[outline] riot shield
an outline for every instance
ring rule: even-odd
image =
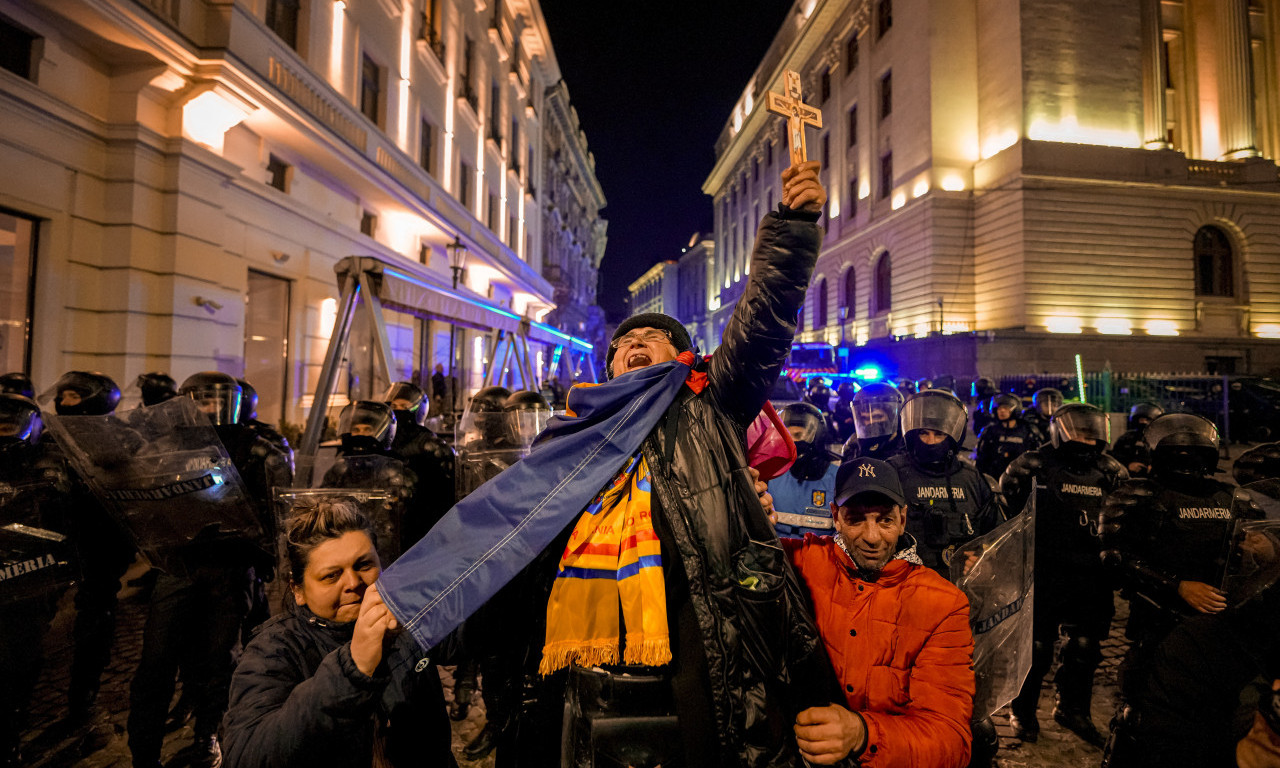
[[[976,681],[973,715],[975,721],[994,713],[1016,697],[1030,668],[1033,643],[1032,617],[1034,597],[1035,493],[1032,493],[1023,512],[989,532],[962,545],[951,561],[951,579],[970,600],[970,621],[974,642],[973,664]]]
[[[399,553],[399,530],[392,527],[390,510],[395,502],[393,495],[384,489],[338,488],[298,488],[282,489],[278,488],[273,491],[277,534],[276,550],[278,565],[277,572],[292,578],[291,568],[287,554],[287,534],[293,516],[300,510],[314,507],[325,502],[346,502],[354,505],[373,523],[381,568],[387,567]]]
[[[1280,580],[1280,498],[1280,487],[1272,480],[1263,480],[1237,489],[1236,506],[1261,507],[1266,519],[1247,519],[1251,515],[1241,509],[1237,514],[1227,552],[1227,563],[1221,588],[1230,608],[1246,603]]]
[[[75,550],[65,532],[65,519],[53,511],[58,495],[51,483],[43,481],[0,483],[0,606],[24,600],[52,595],[74,582],[79,575]]]
[[[456,464],[456,482],[457,498],[461,499],[528,454],[530,448],[520,441],[520,425],[514,412],[482,412],[474,413],[469,411],[459,420],[455,432],[455,447],[458,453]]]
[[[255,512],[236,469],[210,423],[190,398],[175,398],[160,404],[104,416],[48,416],[49,426],[69,461],[154,566],[171,571],[180,570],[182,562],[174,557],[178,549],[194,541],[230,537],[244,539],[262,547],[270,546],[265,523]]]

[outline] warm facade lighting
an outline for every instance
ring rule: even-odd
[[[1094,126],[1081,126],[1075,116],[1067,116],[1055,123],[1039,118],[1033,120],[1028,130],[1028,137],[1035,140],[1079,144],[1132,148],[1141,148],[1141,139],[1139,134],[1129,129]]]
[[[837,219],[840,215],[840,210],[841,210],[838,198],[832,197],[828,203],[828,210],[827,215],[829,219]]]
[[[920,180],[914,185],[912,193],[913,198],[919,198],[927,194],[930,188],[930,183],[926,180]]]
[[[965,182],[963,178],[956,174],[951,174],[944,177],[941,182],[941,188],[946,191],[956,192],[965,190]]]
[[[858,195],[858,199],[867,199],[870,195],[870,180],[864,177],[860,182],[859,186]]]
[[[1018,131],[1010,129],[995,136],[990,138],[983,144],[981,154],[981,159],[986,159],[991,157],[1016,144],[1019,138]]]
[[[959,333],[966,333],[971,330],[970,323],[963,321],[945,321],[943,327],[943,335],[949,335]]]
[[[225,95],[213,89],[203,91],[188,101],[183,107],[183,132],[189,138],[218,152],[222,151],[224,133],[244,120],[249,114],[250,108],[233,96]]]
[[[327,340],[331,337],[332,333],[337,317],[337,301],[333,298],[326,298],[320,303],[319,324],[319,335]]]
[[[1260,324],[1254,328],[1255,335],[1260,338],[1280,338],[1280,324]]]
[[[1147,322],[1146,327],[1148,335],[1161,336],[1175,336],[1179,335],[1179,331],[1176,325],[1173,321],[1165,320],[1153,320]]]
[[[1122,318],[1099,318],[1096,322],[1096,328],[1099,333],[1109,335],[1131,335],[1132,331],[1130,322]]]
[[[897,210],[903,207],[906,201],[906,197],[904,193],[898,191],[892,198],[891,206],[893,210]]]
[[[1046,327],[1050,333],[1057,333],[1078,334],[1082,332],[1082,322],[1081,318],[1075,317],[1051,317],[1046,319]]]

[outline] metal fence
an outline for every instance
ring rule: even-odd
[[[1022,396],[1029,405],[1031,394],[1039,389],[1050,387],[1060,390],[1067,401],[1080,400],[1079,381],[1083,380],[1086,401],[1108,412],[1127,412],[1132,405],[1142,402],[1157,403],[1167,412],[1184,412],[1195,413],[1213,421],[1218,426],[1224,445],[1231,440],[1233,419],[1242,439],[1267,436],[1250,434],[1247,430],[1248,407],[1241,397],[1232,395],[1232,377],[1199,374],[1121,373],[1107,371],[1084,372],[1080,380],[1074,373],[1011,375],[1002,377],[999,382],[1000,390]]]

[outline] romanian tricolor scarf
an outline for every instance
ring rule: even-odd
[[[655,428],[686,384],[697,393],[706,383],[706,375],[692,369],[696,357],[687,351],[674,361],[652,365],[621,375],[602,385],[570,390],[569,401],[575,415],[553,418],[527,456],[457,503],[428,533],[382,573],[376,586],[382,599],[399,622],[425,651],[436,645],[532,561],[569,526],[579,519],[588,505],[638,453],[644,438]]]
[[[561,558],[547,608],[546,639],[539,671],[545,675],[572,664],[587,666],[622,663],[657,666],[671,661],[660,545],[652,523],[650,472],[642,455],[637,453],[609,486],[598,494],[580,517]],[[619,625],[619,614],[626,632],[624,645]]]

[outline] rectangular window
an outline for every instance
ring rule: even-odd
[[[824,133],[821,142],[821,161],[824,169],[830,166],[830,153],[829,149],[830,143],[830,133]]]
[[[421,15],[421,25],[419,33],[420,38],[426,42],[428,46],[443,63],[445,56],[445,50],[442,32],[442,15],[440,7],[440,0],[424,0],[424,9]]]
[[[497,195],[492,193],[488,195],[488,208],[486,220],[487,227],[495,234],[499,234],[499,201]]]
[[[33,55],[37,36],[11,23],[0,16],[0,68],[10,71],[25,79],[32,80]]]
[[[363,55],[362,60],[360,91],[360,110],[370,121],[381,127],[381,105],[382,73],[381,68],[367,55]]]
[[[848,196],[846,200],[844,212],[847,218],[852,218],[856,215],[858,198],[857,195],[857,189],[858,181],[856,173],[850,176],[848,187]]]
[[[268,184],[273,187],[283,192],[288,192],[291,179],[291,166],[273,154],[270,154],[267,169],[269,175]]]
[[[831,93],[831,82],[829,69],[824,69],[820,76],[820,97],[819,102],[825,104],[830,97]]]
[[[892,16],[892,0],[879,0],[876,7],[877,29],[877,39],[883,36],[892,26],[893,21]]]
[[[436,167],[435,154],[435,128],[428,120],[424,119],[420,121],[419,152],[419,166],[434,176]]]
[[[845,48],[846,70],[846,76],[851,73],[857,68],[859,61],[859,44],[857,32],[855,31],[846,42]]]
[[[25,218],[0,210],[0,363],[6,371],[31,371],[31,342],[35,288],[35,264],[38,225],[36,220]]]
[[[374,237],[376,233],[378,218],[376,214],[366,210],[362,215],[360,226],[361,233],[370,237]]]
[[[461,161],[458,182],[458,198],[469,211],[472,203],[470,189],[472,178],[474,171],[466,161]]]
[[[270,424],[278,424],[285,416],[285,404],[289,401],[287,385],[289,322],[291,284],[288,280],[264,273],[250,270],[248,274],[248,290],[245,302],[244,352],[245,378],[253,383],[259,395],[258,418]]]
[[[516,240],[518,233],[518,220],[514,214],[509,216],[507,237],[506,241],[508,246],[514,250],[516,247]]]
[[[268,0],[265,20],[268,27],[288,45],[296,50],[297,46],[298,21],[300,5],[300,0]]]
[[[892,112],[892,74],[890,70],[884,74],[880,80],[880,118],[883,119],[889,116]]]
[[[891,195],[893,188],[893,168],[892,153],[888,152],[881,156],[880,161],[879,198],[886,198]]]
[[[764,150],[765,165],[766,169],[771,169],[773,164],[773,156],[775,148],[773,143],[767,143]]]
[[[501,150],[503,138],[501,132],[500,109],[501,105],[500,103],[501,93],[500,86],[497,80],[491,81],[491,89],[488,107],[489,113],[488,118],[489,132],[489,138],[493,140]]]
[[[467,36],[464,47],[462,80],[463,96],[470,105],[473,111],[478,112],[478,98],[473,80],[474,72],[475,45],[473,40]]]
[[[760,161],[759,157],[755,157],[752,162],[753,164],[753,182],[758,184],[760,175]]]
[[[848,147],[856,146],[858,139],[857,112],[857,106],[855,103],[848,111],[847,129],[848,139]]]

